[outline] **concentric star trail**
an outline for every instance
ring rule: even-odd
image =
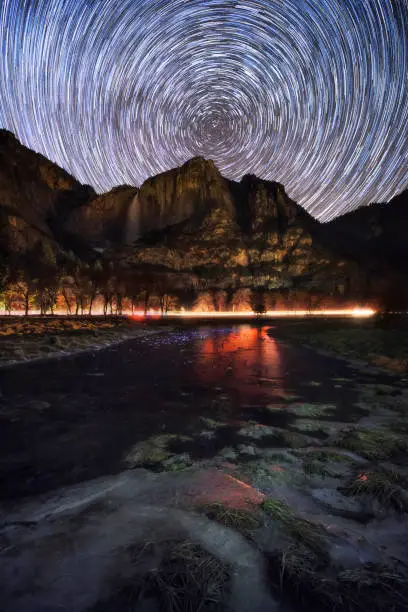
[[[289,195],[322,221],[371,201],[387,201],[408,185],[408,0],[0,0],[0,125],[14,132],[22,142],[69,170],[79,180],[103,192],[120,183],[139,185],[150,176],[179,165],[197,154],[213,160],[225,176],[239,180],[246,172],[284,184]]]

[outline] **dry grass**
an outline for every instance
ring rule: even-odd
[[[128,319],[115,317],[111,318],[97,317],[41,317],[28,318],[12,319],[8,322],[4,319],[0,320],[0,365],[8,364],[35,358],[47,357],[53,354],[67,352],[76,352],[91,348],[96,348],[130,336],[136,332],[136,326]]]
[[[90,333],[91,331],[110,330],[129,327],[128,319],[119,317],[52,317],[49,316],[45,317],[28,317],[10,318],[10,320],[4,318],[0,320],[0,337],[27,336],[34,336],[77,333],[82,332]]]
[[[262,521],[255,506],[253,511],[240,508],[227,507],[220,503],[214,502],[215,503],[204,504],[197,507],[197,510],[204,513],[208,518],[217,522],[224,526],[239,532],[246,537],[250,537],[257,528],[260,527]]]
[[[326,461],[317,460],[310,457],[306,457],[303,462],[303,468],[306,476],[310,476],[314,475],[329,478],[333,478],[338,477],[338,472],[328,466]]]
[[[279,523],[284,531],[295,543],[306,548],[323,561],[327,561],[328,557],[327,544],[325,538],[325,531],[321,528],[308,521],[298,517],[289,506],[276,499],[268,499],[261,504],[261,509]]]
[[[355,430],[348,433],[343,437],[335,441],[333,445],[352,451],[370,460],[385,460],[408,450],[408,442],[407,438],[389,430],[378,428],[367,430]]]
[[[293,323],[286,322],[280,331],[283,335],[318,349],[322,349],[348,357],[361,359],[372,364],[401,373],[408,372],[408,331],[406,326],[398,326],[387,328],[376,327],[374,320],[338,322],[334,321],[327,322],[323,321],[306,320]]]
[[[155,586],[160,593],[160,599],[163,612],[213,612],[225,610],[224,602],[229,578],[228,568],[217,559],[192,542],[184,541],[172,548],[162,561],[158,570],[152,577]]]
[[[273,588],[281,593],[284,598],[289,600],[296,605],[296,609],[300,612],[375,612],[408,612],[408,583],[406,577],[393,568],[369,563],[352,570],[345,570],[338,572],[334,575],[329,573],[327,568],[318,565],[306,548],[292,547],[284,552],[269,556],[269,574]]]
[[[135,612],[144,608],[143,600],[152,598],[157,602],[160,612],[219,612],[228,610],[225,604],[229,581],[230,568],[189,540],[182,541],[170,541],[159,545],[154,542],[147,542],[131,551],[135,571],[134,578],[119,587],[109,599],[99,603],[92,608],[92,612]]]
[[[351,496],[368,496],[373,497],[378,500],[383,507],[396,510],[401,513],[408,513],[408,494],[404,487],[407,487],[407,482],[398,472],[380,467],[375,467],[356,474],[352,481],[340,489],[343,494]]]

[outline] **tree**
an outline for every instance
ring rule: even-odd
[[[89,303],[89,315],[93,314],[92,313],[92,307],[100,289],[102,283],[103,273],[103,269],[100,260],[98,260],[91,266],[89,266],[87,270],[88,274]]]
[[[236,290],[233,294],[231,298],[231,305],[232,311],[247,311],[251,310],[251,290],[247,288],[241,288]]]
[[[162,316],[165,316],[169,311],[174,309],[178,307],[179,303],[178,298],[171,294],[167,292],[159,295],[159,304]]]
[[[17,293],[21,296],[25,316],[28,316],[30,309],[35,305],[38,282],[38,279],[30,279],[27,274],[22,274],[21,278],[16,283],[16,289]]]
[[[153,280],[153,289],[154,293],[157,298],[162,317],[166,315],[170,309],[176,306],[177,299],[172,292],[173,286],[170,279],[165,275],[157,275]]]
[[[102,296],[103,300],[103,312],[105,316],[108,314],[108,310],[110,310],[110,314],[113,314],[113,303],[115,294],[114,275],[114,266],[113,262],[107,262],[102,267],[100,292]]]
[[[6,286],[3,292],[3,298],[5,311],[10,315],[13,310],[19,310],[21,306],[20,298],[17,287],[17,283],[10,281]]]
[[[65,272],[63,272],[60,278],[60,294],[66,306],[67,314],[71,315],[76,302],[75,297],[75,281],[73,276]]]
[[[9,270],[5,263],[6,262],[4,262],[0,260],[0,295],[3,299],[4,301],[4,293],[6,289],[8,280],[9,280]]]
[[[54,309],[56,304],[58,291],[58,284],[57,279],[48,279],[48,282],[41,278],[38,284],[38,288],[36,294],[35,301],[40,310],[40,315],[45,315],[49,310],[51,314],[54,314]]]
[[[228,296],[226,291],[224,290],[219,290],[214,292],[214,300],[215,310],[219,312],[225,312],[227,309]]]
[[[309,314],[320,309],[322,304],[323,298],[322,294],[320,294],[316,291],[310,290],[307,295],[306,302],[306,308]]]
[[[194,310],[200,312],[209,312],[214,311],[215,307],[212,293],[209,291],[204,292],[200,292],[198,295],[194,305]]]
[[[37,271],[36,278],[38,278],[36,296],[36,302],[40,310],[40,314],[44,315],[49,311],[53,314],[56,302],[58,290],[59,280],[56,257],[52,244],[48,239],[44,239],[40,244],[40,249],[38,254]]]
[[[265,297],[265,291],[261,288],[253,288],[251,296],[251,307],[253,311],[258,317],[262,315],[266,312]]]

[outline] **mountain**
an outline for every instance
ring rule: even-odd
[[[387,203],[374,203],[360,208],[336,218],[327,224],[328,228],[336,234],[338,238],[348,242],[365,253],[367,259],[384,262],[394,269],[405,270],[408,253],[408,242],[406,236],[408,224],[408,190],[405,190]]]
[[[34,266],[45,247],[59,263],[71,252],[85,263],[92,263],[102,252],[101,263],[106,269],[114,267],[126,272],[127,278],[140,274],[146,277],[166,277],[179,286],[198,286],[218,290],[257,289],[315,293],[331,297],[338,302],[343,299],[366,300],[379,295],[390,268],[406,251],[404,232],[406,225],[406,191],[387,205],[372,205],[339,218],[328,224],[321,224],[289,197],[281,184],[246,175],[239,182],[225,179],[211,160],[196,156],[181,166],[148,179],[139,188],[125,185],[99,195],[43,156],[23,146],[10,132],[0,129],[0,250],[5,260],[17,256]]]
[[[57,251],[58,235],[65,219],[72,209],[82,204],[94,195],[93,188],[82,185],[64,170],[44,157],[22,145],[13,134],[5,130],[0,130],[0,249],[5,253],[28,252],[35,248],[44,240],[49,241]]]
[[[130,245],[112,250],[108,257],[119,259],[123,267],[132,268],[142,266],[194,275],[197,282],[213,288],[226,289],[233,287],[253,288],[261,285],[270,290],[295,288],[324,292],[328,294],[343,294],[349,290],[357,291],[360,280],[355,263],[337,253],[321,240],[321,224],[310,216],[306,211],[289,198],[281,184],[263,180],[251,175],[244,176],[240,182],[226,180],[211,161],[195,157],[181,167],[152,178],[140,188],[138,199],[141,233],[140,238]]]
[[[107,244],[122,244],[133,238],[129,234],[133,225],[132,216],[135,210],[139,190],[134,187],[123,185],[114,188],[109,192],[89,198],[82,206],[76,207],[65,223],[65,229],[79,239],[95,246],[103,246]]]
[[[201,158],[193,158],[181,167],[168,171],[146,180],[139,189],[125,186],[116,188],[89,201],[87,205],[77,210],[70,224],[70,228],[88,240],[100,243],[108,241],[115,243],[127,243],[132,242],[149,231],[161,229],[178,223],[192,216],[205,212],[213,203],[224,198],[232,211],[233,205],[230,196],[223,187],[225,182],[212,162],[207,162]]]

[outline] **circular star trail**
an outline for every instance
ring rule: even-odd
[[[408,0],[119,0],[2,0],[0,7],[0,125],[16,133],[21,141],[69,170],[77,178],[103,192],[120,183],[139,185],[150,176],[179,165],[197,154],[213,160],[225,176],[239,180],[246,172],[283,183],[290,196],[323,221],[367,202],[388,200],[407,186],[408,60]]]

